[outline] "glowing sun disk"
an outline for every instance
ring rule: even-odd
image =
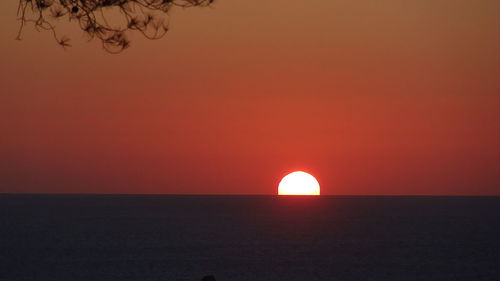
[[[301,171],[297,171],[289,174],[284,177],[281,181],[278,186],[278,195],[320,195],[320,186],[317,180],[311,175],[307,173]]]

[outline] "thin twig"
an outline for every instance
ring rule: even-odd
[[[59,37],[56,31],[57,20],[65,17],[68,21],[76,20],[83,32],[89,35],[90,40],[97,38],[101,41],[103,48],[110,53],[119,53],[130,46],[130,42],[127,38],[128,32],[138,31],[145,37],[152,40],[162,38],[169,31],[169,10],[175,6],[184,8],[197,6],[202,7],[209,6],[215,0],[19,0],[18,14],[20,23],[20,27],[16,39],[21,39],[22,31],[27,23],[33,23],[36,30],[47,30],[51,31],[56,42],[64,48],[70,47],[69,38],[65,36]],[[108,20],[108,16],[117,12],[122,16],[121,25],[113,26]]]

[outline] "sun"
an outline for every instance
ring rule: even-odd
[[[320,186],[316,178],[309,174],[305,172],[299,171],[295,171],[285,176],[280,182],[278,186],[278,195],[320,195]]]

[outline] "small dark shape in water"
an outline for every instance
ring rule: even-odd
[[[215,277],[212,275],[206,275],[208,276],[204,276],[201,281],[216,281]]]

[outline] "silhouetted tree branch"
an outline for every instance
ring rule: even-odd
[[[176,6],[181,7],[208,6],[215,0],[20,0],[18,10],[20,26],[17,39],[21,39],[23,29],[27,23],[33,23],[37,31],[44,30],[50,31],[55,39],[63,48],[70,47],[70,39],[65,36],[60,36],[56,31],[56,25],[61,20],[75,21],[88,37],[89,41],[95,38],[100,40],[104,49],[111,53],[118,53],[130,46],[130,42],[127,38],[127,33],[133,31],[141,33],[147,38],[152,40],[161,38],[167,33],[169,22],[169,11]]]

